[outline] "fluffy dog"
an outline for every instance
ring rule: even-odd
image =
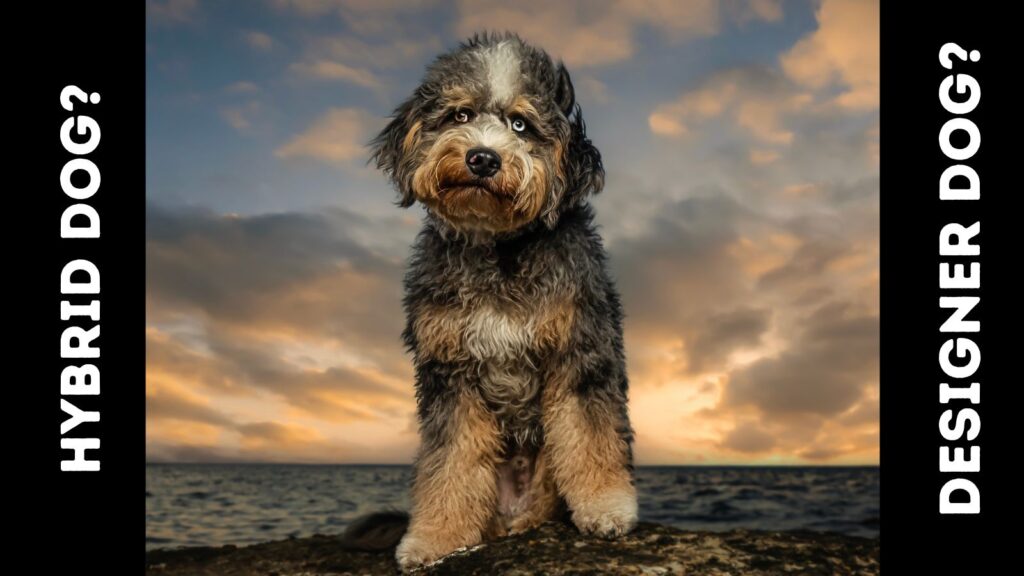
[[[606,269],[606,257],[587,198],[603,189],[604,173],[599,152],[588,138],[568,71],[542,51],[509,34],[476,36],[431,63],[420,86],[397,108],[388,126],[372,141],[373,159],[397,188],[402,207],[420,202],[427,210],[405,280],[406,344],[414,358],[421,444],[415,463],[411,518],[395,555],[403,570],[426,563],[454,550],[568,514],[582,532],[609,537],[629,532],[637,521],[637,504],[632,465],[632,433],[627,414],[627,380],[622,343],[620,300]]]

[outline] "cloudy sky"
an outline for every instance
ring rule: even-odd
[[[412,91],[429,59],[477,30],[509,28],[567,63],[593,139],[604,155],[608,184],[594,204],[624,301],[631,407],[638,464],[875,464],[878,460],[878,5],[858,0],[544,1],[316,0],[172,0],[147,2],[147,336],[148,458],[159,461],[410,462],[416,445],[411,363],[401,346],[401,273],[422,209],[400,209],[382,176],[366,164],[366,145],[392,108]]]

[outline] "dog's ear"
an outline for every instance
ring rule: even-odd
[[[412,180],[415,167],[414,155],[422,124],[419,118],[422,107],[422,99],[415,95],[406,101],[395,110],[388,124],[370,143],[371,155],[369,160],[387,175],[400,195],[398,203],[404,208],[414,204],[415,197],[412,188]]]
[[[604,187],[605,173],[600,153],[586,134],[586,128],[579,105],[575,104],[569,117],[570,133],[568,144],[563,157],[563,172],[566,183],[566,188],[561,204],[566,207],[574,206],[584,200],[587,196],[599,193]]]
[[[572,112],[575,102],[575,91],[569,73],[563,64],[559,63],[556,72],[556,79],[555,102],[564,115],[568,118]]]
[[[562,184],[550,200],[549,209],[545,211],[544,221],[548,226],[554,228],[562,211],[581,203],[588,195],[600,192],[603,188],[605,175],[600,153],[587,136],[580,106],[576,103],[574,87],[568,72],[562,63],[557,65],[556,72],[556,85],[554,93],[554,102],[568,121],[568,137],[563,147],[560,183]]]
[[[562,174],[559,180],[563,187],[558,187],[550,199],[549,209],[545,212],[544,221],[550,229],[555,227],[562,212],[579,204],[590,194],[597,194],[603,189],[605,174],[600,153],[587,136],[586,129],[579,105],[575,105],[569,117],[569,137],[562,156]]]

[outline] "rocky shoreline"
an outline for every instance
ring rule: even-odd
[[[877,575],[879,571],[879,540],[816,532],[775,532],[740,530],[725,532],[694,532],[643,522],[630,534],[614,541],[583,536],[570,525],[552,522],[530,531],[454,553],[415,572],[424,575],[602,575],[606,574],[738,576],[797,575]],[[343,549],[337,536],[318,535],[241,547],[231,546],[149,551],[146,555],[146,575],[153,576],[304,576],[387,575],[399,573],[391,552],[362,552]]]

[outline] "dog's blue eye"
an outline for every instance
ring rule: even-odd
[[[454,120],[459,123],[467,123],[470,119],[470,112],[463,110],[457,110],[454,115]]]
[[[511,125],[512,129],[516,132],[521,132],[525,131],[526,127],[526,123],[522,118],[517,118],[512,121]]]

